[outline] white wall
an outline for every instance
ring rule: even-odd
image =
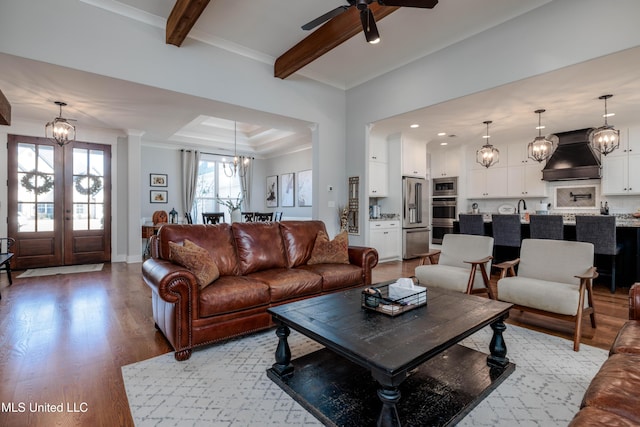
[[[347,172],[347,176],[358,175],[363,179],[367,176],[367,164],[366,160],[367,124],[386,118],[543,73],[636,46],[640,41],[640,27],[636,22],[640,12],[640,3],[636,0],[618,0],[606,2],[595,0],[556,0],[526,14],[400,68],[347,91]],[[595,31],[597,22],[614,22],[614,31]],[[360,241],[354,244],[366,244],[361,236]]]
[[[178,213],[178,218],[182,220],[184,217],[184,211],[182,207],[182,181],[179,149],[162,148],[144,145],[142,148],[142,163],[140,169],[141,191],[141,218],[145,221],[150,221],[154,212],[158,210],[163,210],[168,213],[174,208]],[[167,187],[151,187],[150,182],[150,174],[167,174]],[[154,190],[167,191],[168,196],[167,203],[151,203],[150,198],[150,191]]]

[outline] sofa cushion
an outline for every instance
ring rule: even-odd
[[[581,280],[574,276],[583,274],[593,265],[594,253],[594,247],[592,243],[539,239],[523,239],[518,268],[518,276],[526,277],[554,282],[579,284]]]
[[[492,255],[493,251],[494,241],[493,237],[459,234],[446,234],[443,239],[442,247],[439,259],[437,264],[459,267],[470,271],[471,265],[467,262],[480,260]],[[491,261],[488,261],[486,268],[488,274],[491,270]]]
[[[610,354],[623,353],[631,353],[640,354],[640,320],[628,320],[622,327],[618,333],[610,351]]]
[[[263,222],[243,223],[237,222],[232,224],[232,229],[236,244],[241,274],[244,275],[259,271],[275,268],[283,268],[287,266],[286,256],[278,222]]]
[[[206,317],[240,311],[269,304],[270,300],[270,296],[269,287],[264,283],[258,280],[242,276],[223,276],[212,284],[201,291],[199,299],[199,317]]]
[[[461,267],[439,264],[427,265],[415,267],[415,275],[418,279],[421,286],[434,287],[443,288],[464,293],[467,291],[467,285],[471,271],[471,264],[465,264],[465,267]],[[485,289],[484,282],[479,267],[476,271],[476,275],[474,280],[473,289]]]
[[[282,236],[286,251],[288,262],[288,267],[291,268],[306,264],[311,256],[318,232],[321,231],[326,232],[325,224],[321,221],[281,221],[280,225]]]
[[[569,425],[569,427],[576,427],[580,426],[593,427],[634,427],[638,424],[629,419],[608,411],[593,407],[586,407],[578,412]]]
[[[579,284],[568,284],[529,278],[527,277],[517,276],[500,279],[497,283],[499,300],[523,306],[546,311],[553,313],[574,316],[577,314],[579,298]],[[588,308],[588,298],[584,297],[584,307]]]
[[[207,250],[218,268],[221,276],[231,275],[235,275],[239,274],[238,261],[235,245],[234,238],[229,224],[208,225],[199,224],[189,225],[185,225],[171,224],[162,226],[158,232],[159,244],[159,257],[168,260],[170,251],[169,244],[170,241],[181,243],[185,240],[189,240],[199,246]]]
[[[299,269],[309,271],[322,276],[322,292],[328,292],[343,288],[364,284],[363,273],[362,268],[352,264],[314,264],[312,265],[303,265],[296,268]]]
[[[277,302],[291,299],[295,299],[306,296],[320,293],[322,288],[322,277],[314,273],[298,269],[279,268],[266,270],[250,274],[248,277],[265,283],[270,287],[271,302]]]
[[[583,398],[582,406],[594,407],[606,410],[628,419],[636,423],[640,423],[640,412],[638,408],[638,390],[640,390],[640,355],[634,354],[614,354],[607,359],[591,382]]]
[[[183,246],[173,242],[169,242],[170,250],[170,259],[175,262],[187,268],[193,273],[200,288],[201,289],[208,285],[219,277],[220,273],[215,263],[211,258],[210,254],[204,249],[188,240],[185,240]]]
[[[315,241],[311,256],[307,262],[308,265],[328,263],[341,264],[349,264],[348,245],[349,247],[347,231],[340,232],[333,240],[329,240],[327,233],[323,231],[319,231]]]

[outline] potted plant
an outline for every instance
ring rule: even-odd
[[[236,198],[232,198],[229,196],[225,198],[221,198],[217,193],[215,199],[218,204],[223,205],[228,209],[230,217],[232,223],[241,221],[241,213],[240,211],[243,200],[240,192]]]

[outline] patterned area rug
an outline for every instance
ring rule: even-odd
[[[318,426],[323,425],[266,376],[266,370],[274,363],[274,353],[277,340],[274,331],[268,331],[194,351],[191,358],[184,362],[176,362],[172,353],[122,367],[122,371],[131,412],[136,426]],[[504,335],[510,360],[516,364],[516,371],[463,419],[459,426],[566,426],[578,410],[584,391],[608,355],[607,351],[584,345],[579,352],[574,352],[570,341],[508,324]],[[293,331],[288,341],[294,358],[321,348],[317,343]],[[487,353],[492,330],[488,327],[461,342],[466,346]]]
[[[66,274],[101,271],[103,268],[104,264],[87,264],[83,265],[64,266],[56,267],[49,267],[45,268],[29,269],[24,272],[15,278],[22,278],[44,276],[62,274]]]

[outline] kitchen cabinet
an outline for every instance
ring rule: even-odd
[[[426,143],[423,141],[410,139],[406,137],[402,137],[402,175],[405,176],[419,177],[426,178],[427,172],[427,162],[426,158],[427,156]]]
[[[473,169],[468,173],[468,196],[470,199],[489,198],[503,198],[508,196],[507,193],[508,168],[493,166],[489,168]]]
[[[379,162],[369,161],[369,197],[386,197],[388,194],[389,182],[388,164]]]
[[[505,155],[506,155],[506,166],[521,166],[531,164],[538,164],[538,162],[532,159],[528,158],[528,143],[519,143],[517,144],[509,144],[507,147]]]
[[[431,178],[450,177],[460,176],[460,149],[437,149],[432,151],[431,150],[430,166]]]
[[[602,156],[601,160],[602,164],[602,195],[621,195],[640,194],[640,127],[635,127],[627,130],[621,130],[620,135],[621,139],[619,148],[606,156]]]
[[[401,235],[400,220],[394,220],[392,221],[370,221],[370,240],[369,245],[377,250],[379,260],[401,259]]]
[[[388,163],[388,145],[387,140],[378,136],[374,137],[372,136],[370,140],[369,151],[369,160],[377,162]]]
[[[543,165],[531,159],[529,163],[523,162],[521,165],[508,167],[507,182],[507,195],[510,197],[547,197],[547,182],[542,180],[542,171]]]

